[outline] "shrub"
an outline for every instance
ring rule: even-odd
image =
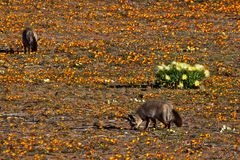
[[[210,72],[204,68],[204,66],[199,64],[191,65],[185,63],[173,62],[171,64],[167,65],[160,65],[156,67],[155,76],[155,85],[159,87],[178,88],[197,88],[201,85],[201,80],[210,76]]]

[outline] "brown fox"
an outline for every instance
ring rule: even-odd
[[[30,48],[32,52],[38,51],[37,50],[37,35],[35,31],[31,28],[27,27],[29,28],[25,28],[27,29],[23,30],[22,37],[22,41],[24,48],[24,53],[28,52],[27,51],[27,49],[29,54],[30,52]]]
[[[178,112],[174,109],[173,110],[173,106],[171,102],[165,102],[161,100],[149,100],[140,106],[137,110],[134,116],[133,115],[129,115],[128,118],[129,123],[130,121],[131,129],[137,129],[143,121],[146,121],[145,130],[148,129],[149,124],[150,120],[153,122],[153,127],[156,128],[156,120],[158,120],[164,124],[166,129],[166,126],[169,130],[172,122],[176,124],[177,127],[181,127],[182,125],[182,119]]]

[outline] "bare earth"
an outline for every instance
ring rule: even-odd
[[[240,156],[240,127],[239,123],[240,89],[240,1],[230,0],[191,0],[161,1],[148,0],[87,1],[83,2],[73,1],[36,1],[31,2],[19,1],[0,1],[0,133],[0,159],[232,159],[237,160]],[[170,131],[164,129],[162,124],[158,123],[158,128],[147,131],[139,130],[130,130],[130,126],[124,118],[131,113],[146,99],[159,98],[173,101],[175,107],[182,116],[184,124],[179,128],[173,125]],[[167,64],[173,61],[184,62],[192,64],[202,64],[210,70],[211,76],[202,82],[201,88],[188,90],[159,88],[153,87],[154,79],[154,68],[159,64]],[[21,33],[27,21],[32,25],[40,38],[38,52],[29,54],[23,54],[21,40]],[[15,53],[8,52],[11,48]]]

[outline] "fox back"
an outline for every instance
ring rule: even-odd
[[[30,52],[30,48],[33,52],[37,51],[37,35],[35,31],[31,28],[27,28],[23,31],[22,36],[22,41],[24,48],[24,50],[25,54],[28,49],[29,54]]]
[[[138,128],[142,121],[147,121],[146,124],[145,129],[148,128],[149,120],[153,121],[154,125],[155,127],[156,125],[156,120],[158,120],[164,124],[166,128],[167,127],[170,128],[171,122],[173,122],[179,127],[183,126],[182,125],[182,119],[176,110],[173,109],[173,106],[171,102],[165,102],[161,100],[151,100],[146,102],[137,109],[135,116],[129,116],[129,120],[133,122],[131,123],[130,123],[132,127]]]

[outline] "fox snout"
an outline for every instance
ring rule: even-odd
[[[134,115],[128,115],[127,119],[129,122],[132,130],[133,129],[137,129],[136,126],[136,122],[134,117],[132,116]]]

